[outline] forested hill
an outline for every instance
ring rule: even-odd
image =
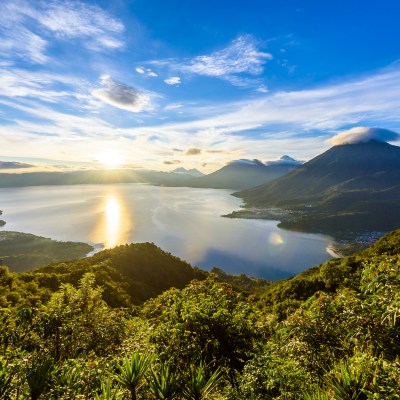
[[[27,282],[27,297],[31,305],[45,300],[49,293],[58,290],[61,284],[69,283],[76,286],[85,273],[93,273],[96,279],[96,284],[104,287],[104,298],[109,305],[114,307],[127,306],[133,304],[139,304],[150,298],[160,294],[171,287],[182,288],[194,279],[204,279],[207,273],[191,266],[177,257],[173,256],[150,243],[141,243],[118,246],[112,249],[103,250],[91,257],[58,263],[53,263],[34,270],[12,275],[16,282],[11,286],[13,295],[6,294],[3,298],[3,306],[10,296],[12,300],[10,305],[18,305],[21,301],[20,296],[12,297],[22,289],[18,282]],[[30,286],[35,287],[29,294]]]
[[[29,272],[11,274],[3,266],[0,271],[0,398],[8,400],[83,399],[97,400],[152,399],[284,400],[397,399],[400,392],[400,300],[400,231],[394,231],[361,253],[315,267],[291,279],[273,284],[262,291],[261,297],[246,294],[221,281],[217,276],[193,269],[187,264],[150,244],[120,246],[84,260],[51,265]],[[157,296],[138,306],[129,306],[141,299],[136,295]],[[181,282],[182,289],[163,289],[172,283]],[[145,292],[154,284],[153,293]]]

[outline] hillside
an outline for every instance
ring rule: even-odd
[[[268,184],[236,193],[235,195],[244,199],[248,208],[278,208],[291,211],[293,213],[285,217],[281,226],[286,228],[317,232],[334,233],[340,231],[389,231],[399,227],[400,215],[400,147],[373,140],[366,143],[347,144],[335,146],[289,173]],[[232,215],[240,218],[240,212]]]
[[[54,398],[65,400],[73,398],[100,399],[174,399],[203,398],[198,393],[208,393],[208,397],[223,400],[303,399],[311,400],[364,399],[397,399],[400,388],[400,372],[398,366],[400,353],[398,321],[400,288],[400,231],[394,231],[361,253],[312,268],[293,278],[262,288],[263,282],[256,282],[255,288],[262,298],[245,295],[215,277],[197,270],[151,244],[128,245],[105,251],[85,260],[51,265],[29,272],[10,274],[5,267],[0,267],[0,376],[0,397],[8,400],[16,398],[41,400]],[[137,294],[140,289],[149,290],[145,296],[155,296],[139,306],[130,306],[138,301]],[[181,289],[162,289],[173,282],[180,282]],[[134,370],[141,375],[133,383],[129,378]],[[249,284],[248,278],[239,277],[231,281]],[[201,280],[186,281],[197,274]]]
[[[92,399],[149,399],[168,398],[182,400],[197,398],[194,393],[209,393],[209,397],[223,400],[272,399],[279,400],[396,399],[400,389],[398,362],[400,355],[399,314],[400,278],[400,231],[394,231],[361,253],[312,268],[291,279],[262,288],[263,282],[255,282],[255,288],[262,297],[248,296],[211,275],[201,272],[149,243],[122,246],[102,252],[88,259],[46,266],[30,272],[10,274],[5,267],[0,267],[0,375],[0,397],[6,399],[36,400],[81,398]],[[136,383],[126,380],[133,368],[141,373]],[[248,285],[249,279],[224,277]],[[130,305],[142,303],[145,297],[154,297],[139,306]],[[181,287],[169,289],[170,284]],[[189,282],[194,277],[202,279]],[[220,277],[225,274],[216,270]]]
[[[26,233],[7,231],[0,231],[0,265],[7,265],[11,271],[19,272],[28,270],[52,262],[62,261],[80,258],[85,256],[94,249],[90,244],[79,242],[62,242]]]

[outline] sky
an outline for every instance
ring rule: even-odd
[[[179,167],[194,168],[209,173],[236,159],[274,160],[286,154],[297,159],[308,160],[329,148],[338,134],[372,127],[400,133],[400,32],[398,28],[399,0],[374,1],[370,0],[291,0],[281,1],[259,0],[238,1],[140,0],[89,1],[57,0],[0,0],[0,169],[26,171],[32,165],[56,169],[114,167],[144,168],[169,171]],[[393,144],[400,144],[395,133],[391,138]]]

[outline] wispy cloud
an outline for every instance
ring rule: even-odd
[[[106,49],[118,49],[123,47],[122,33],[124,29],[123,24],[118,20],[99,7],[78,1],[64,1],[58,0],[49,2],[40,0],[33,2],[22,0],[5,0],[0,5],[0,48],[3,56],[12,57],[16,56],[33,62],[42,64],[48,62],[48,56],[46,52],[49,46],[49,42],[55,39],[62,40],[79,40],[80,44],[92,50],[99,51]]]
[[[9,57],[13,58],[18,57],[24,60],[28,60],[38,64],[48,62],[48,58],[46,54],[47,41],[29,30],[22,27],[16,29],[10,28],[6,25],[0,26],[0,34],[1,38],[0,43],[0,50],[4,58],[5,57]]]
[[[241,87],[260,86],[260,80],[254,78],[263,73],[266,62],[273,58],[271,54],[258,49],[257,41],[250,35],[242,35],[235,39],[226,47],[206,55],[202,55],[189,59],[182,60],[174,59],[153,61],[152,64],[160,66],[167,66],[172,70],[189,75],[197,75],[221,79],[230,82],[232,85]]]
[[[116,81],[106,74],[101,79],[102,88],[96,89],[92,91],[93,95],[106,103],[118,108],[136,113],[142,111],[149,110],[152,108],[149,94],[142,93],[133,87]]]
[[[214,77],[220,77],[225,78],[237,74],[245,73],[251,75],[259,75],[263,72],[266,61],[272,59],[272,54],[257,50],[256,42],[252,36],[248,35],[243,35],[234,40],[229,46],[223,49],[207,55],[198,56],[194,58],[186,65],[182,66],[183,70],[202,75]]]
[[[166,111],[176,110],[179,109],[183,107],[183,104],[177,103],[171,103],[167,105],[164,108],[165,112]]]
[[[82,84],[78,79],[67,75],[36,71],[28,71],[18,68],[11,68],[7,66],[0,70],[0,96],[11,98],[29,98],[46,102],[59,102],[61,98],[70,97],[74,97],[79,96],[75,89]]]

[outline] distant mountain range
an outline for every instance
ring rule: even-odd
[[[400,227],[400,148],[381,141],[372,140],[366,143],[346,144],[335,146],[287,174],[269,183],[233,194],[244,199],[247,207],[268,208],[278,208],[291,211],[284,219],[282,227],[311,231],[331,232],[341,230],[392,230]]]
[[[210,174],[197,179],[195,183],[196,187],[234,189],[245,189],[269,182],[281,176],[286,174],[301,165],[301,162],[293,159],[288,156],[283,156],[280,160],[268,163],[267,165],[256,159],[252,160],[244,159],[233,161],[220,169]]]
[[[257,160],[238,160],[230,163],[212,174],[205,175],[196,169],[187,169],[180,167],[171,172],[125,169],[97,170],[83,170],[63,172],[41,172],[19,173],[0,173],[0,187],[12,187],[54,185],[95,184],[128,183],[147,183],[155,185],[174,186],[179,186],[241,190],[268,182],[287,173],[298,166],[299,162],[287,156],[284,156],[279,160],[267,165]]]
[[[194,168],[192,169],[186,169],[182,167],[179,167],[172,171],[174,173],[182,174],[197,177],[201,177],[205,175],[205,174]]]

